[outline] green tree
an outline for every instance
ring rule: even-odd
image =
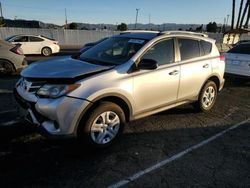
[[[117,26],[117,30],[122,31],[126,31],[127,29],[127,24],[123,23],[122,23]]]
[[[72,22],[72,23],[69,24],[69,29],[76,30],[78,27],[77,23]]]
[[[207,24],[206,28],[207,32],[211,32],[216,33],[218,28],[217,25],[217,23],[215,22],[209,22],[211,23]]]

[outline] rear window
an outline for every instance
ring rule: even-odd
[[[29,38],[30,42],[38,42],[45,41],[43,39],[36,37],[30,36]]]
[[[201,56],[210,54],[212,49],[212,44],[209,42],[204,41],[200,41],[201,49]]]
[[[51,38],[41,35],[41,37],[42,37],[49,40],[55,41],[55,39]]]
[[[227,52],[230,53],[245,54],[250,54],[250,43],[246,43],[248,44],[240,44],[236,46]]]

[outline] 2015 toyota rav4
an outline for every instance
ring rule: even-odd
[[[130,31],[110,38],[83,53],[78,60],[70,57],[65,57],[34,63],[21,72],[21,79],[16,83],[15,94],[17,99],[28,112],[28,117],[33,123],[38,125],[51,135],[62,136],[77,136],[95,147],[105,147],[113,143],[121,133],[126,122],[140,118],[187,103],[193,103],[195,107],[201,111],[209,111],[214,105],[218,92],[222,89],[224,82],[224,72],[225,64],[216,47],[215,41],[202,34],[186,32],[156,32]]]

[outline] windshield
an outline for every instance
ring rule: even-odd
[[[227,52],[230,53],[245,54],[250,54],[250,43],[243,43],[241,44],[240,44],[236,46]]]
[[[6,41],[8,41],[17,35],[13,35],[11,36],[10,36],[4,39]]]
[[[81,53],[80,60],[85,61],[97,64],[118,65],[124,63],[130,59],[146,42],[146,40],[138,39],[134,39],[122,37],[112,37],[114,38],[110,38],[91,48],[82,54]]]

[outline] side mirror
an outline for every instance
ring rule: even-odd
[[[144,70],[152,70],[157,69],[158,65],[157,61],[156,61],[152,59],[142,59],[139,63],[137,67],[139,68],[137,69]]]

